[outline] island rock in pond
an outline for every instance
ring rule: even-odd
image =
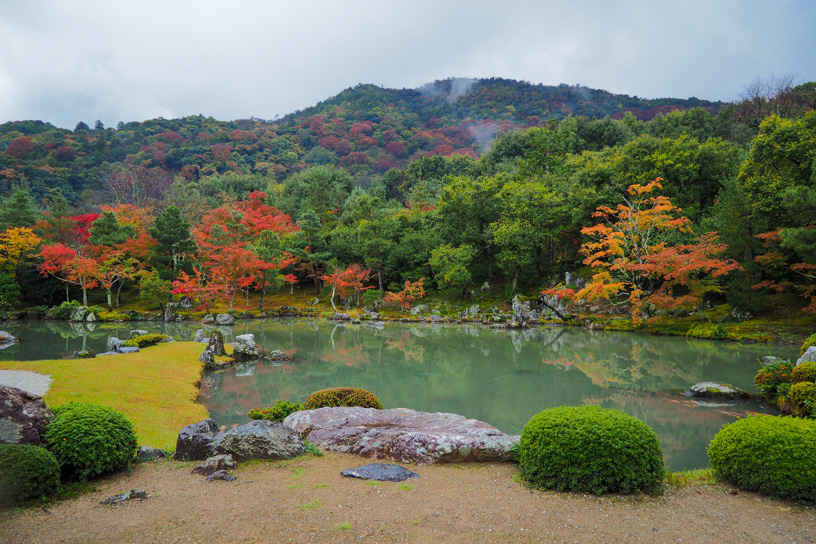
[[[519,441],[519,436],[506,435],[491,425],[456,414],[419,412],[404,408],[384,410],[355,407],[327,407],[314,410],[299,411],[289,415],[283,424],[295,430],[306,439],[322,448],[330,451],[359,454],[367,457],[392,459],[397,461],[423,464],[457,462],[490,462],[507,460],[511,455],[511,446]]]
[[[740,389],[728,384],[722,384],[714,382],[701,382],[691,386],[684,394],[686,397],[701,398],[707,398],[728,399],[732,400],[748,398],[749,394]]]

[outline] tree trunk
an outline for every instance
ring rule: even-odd
[[[120,281],[118,284],[115,300],[115,304],[116,308],[120,308],[120,297],[123,284],[123,281]]]
[[[111,309],[113,308],[112,303],[112,292],[110,288],[105,288],[108,308]]]
[[[336,286],[332,286],[332,291],[330,300],[331,304],[332,307],[336,315],[338,313],[334,300],[336,290]]]
[[[87,306],[88,305],[87,298],[87,290],[85,286],[86,285],[82,285],[83,302],[83,306]]]
[[[70,302],[69,286],[68,283],[65,283],[66,301],[66,302]]]

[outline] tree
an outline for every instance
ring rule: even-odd
[[[41,242],[40,238],[34,234],[32,230],[28,228],[9,228],[0,235],[0,271],[10,274],[14,278],[18,277],[18,272],[25,260],[35,257],[36,255],[33,251]]]
[[[12,308],[16,302],[20,294],[19,288],[15,279],[8,273],[4,271],[0,271],[0,310]]]
[[[384,304],[397,306],[403,313],[410,308],[412,303],[425,297],[424,282],[425,278],[419,278],[421,279],[413,283],[406,279],[403,291],[395,292],[389,291],[385,293],[384,300]]]
[[[344,300],[346,308],[349,307],[352,299],[356,300],[356,303],[359,307],[359,298],[361,293],[365,290],[371,288],[364,285],[369,280],[371,272],[355,262],[344,270],[337,270],[333,273],[322,277],[323,281],[330,285],[332,289],[330,300],[332,307],[336,313],[338,313],[334,300],[336,293]]]
[[[34,201],[29,192],[22,188],[17,188],[5,199],[4,199],[0,208],[0,230],[4,230],[12,227],[31,227],[36,223],[40,216],[39,212]]]
[[[102,215],[92,223],[89,232],[89,240],[91,244],[97,245],[112,246],[122,244],[135,236],[135,228],[130,225],[121,225],[113,211],[105,211]]]
[[[319,295],[322,287],[322,278],[331,255],[325,238],[322,234],[322,225],[315,211],[307,208],[300,216],[298,220],[299,230],[290,237],[291,253],[295,258],[294,265],[295,269],[303,273],[306,277],[314,282],[317,294]]]
[[[163,314],[164,312],[164,304],[170,300],[171,292],[171,282],[161,278],[159,274],[154,270],[149,271],[145,270],[138,273],[139,278],[140,296],[142,300],[154,301],[158,303]]]
[[[585,257],[584,263],[596,271],[591,281],[582,289],[576,292],[566,288],[544,290],[543,294],[571,295],[580,300],[604,299],[613,303],[627,302],[630,306],[634,323],[640,323],[645,303],[660,308],[691,308],[700,303],[706,293],[721,291],[715,279],[739,268],[738,262],[730,259],[725,260],[715,257],[726,249],[725,244],[717,244],[717,233],[707,233],[686,244],[677,241],[685,234],[691,235],[690,222],[666,196],[649,196],[654,190],[662,188],[659,178],[645,185],[630,185],[627,196],[615,209],[604,206],[599,207],[594,215],[600,222],[593,226],[582,229],[582,233],[591,239],[580,248]]]
[[[434,270],[438,285],[441,290],[449,290],[458,289],[464,298],[466,290],[472,279],[470,271],[470,264],[477,251],[472,246],[466,245],[455,247],[448,245],[441,245],[432,251],[429,263]]]
[[[40,255],[44,262],[38,268],[43,276],[51,275],[66,284],[66,300],[68,300],[68,284],[75,284],[82,290],[83,304],[87,306],[87,289],[95,287],[97,283],[96,277],[98,264],[94,259],[82,256],[72,249],[62,244],[58,243],[53,245],[43,247]]]
[[[156,218],[153,225],[148,232],[156,240],[157,244],[153,250],[154,259],[167,270],[173,272],[173,277],[180,270],[187,257],[195,252],[196,246],[190,234],[190,224],[183,220],[180,210],[175,206],[169,206]]]

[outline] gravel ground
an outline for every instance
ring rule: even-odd
[[[404,484],[367,482],[341,476],[339,471],[372,461],[357,456],[329,453],[325,457],[270,463],[247,462],[234,471],[237,481],[207,483],[203,477],[189,473],[194,464],[167,460],[136,465],[133,470],[97,480],[97,490],[79,498],[44,507],[0,513],[0,544],[195,543],[203,544],[316,542],[437,543],[621,543],[798,544],[813,543],[816,536],[816,512],[811,508],[729,489],[719,485],[668,489],[662,496],[616,495],[601,497],[531,490],[517,480],[518,467],[510,464],[405,466],[420,475]],[[100,501],[135,488],[144,490],[151,496],[145,501],[133,500],[120,507],[104,506]]]
[[[11,386],[26,391],[35,395],[42,396],[46,394],[50,388],[52,380],[50,375],[45,375],[30,371],[8,370],[0,370],[0,386]]]

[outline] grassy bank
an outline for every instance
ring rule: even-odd
[[[0,369],[32,371],[50,375],[53,379],[50,391],[43,397],[48,406],[56,406],[73,401],[94,403],[111,407],[126,415],[133,424],[140,444],[173,450],[179,430],[184,426],[208,418],[206,408],[196,402],[203,365],[197,360],[203,348],[201,344],[190,342],[174,342],[150,347],[138,353],[99,357],[92,359],[28,361],[23,362],[11,361],[0,362]]]

